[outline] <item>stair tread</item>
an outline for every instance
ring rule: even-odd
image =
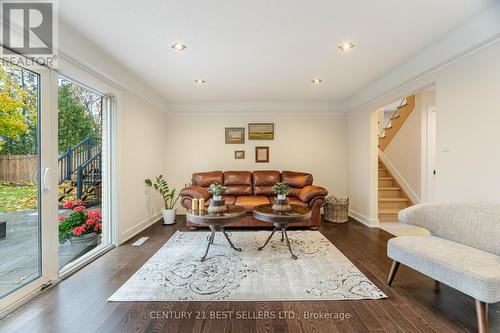
[[[389,208],[385,209],[379,209],[378,213],[379,215],[384,214],[398,214],[401,209],[392,209]]]
[[[392,180],[395,178],[391,177],[380,177],[377,179],[382,180]]]
[[[391,201],[400,202],[407,202],[410,201],[406,198],[401,198],[403,197],[397,198],[398,197],[393,198],[389,198],[383,197],[378,199],[379,202],[393,202]]]
[[[402,189],[399,187],[379,187],[379,190],[382,191],[400,190]]]

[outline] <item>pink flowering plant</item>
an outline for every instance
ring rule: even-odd
[[[86,234],[95,233],[100,234],[102,231],[102,219],[100,210],[87,211],[82,200],[76,200],[71,202],[67,202],[62,206],[67,209],[72,209],[72,213],[67,217],[63,216],[59,216],[59,242],[62,244],[72,237],[78,237]]]

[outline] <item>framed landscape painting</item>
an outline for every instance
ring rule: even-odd
[[[274,123],[249,123],[248,127],[249,135],[249,140],[273,140],[274,138]]]
[[[236,128],[230,127],[232,128],[225,128],[225,143],[228,144],[244,144],[245,142],[245,129],[244,127]]]

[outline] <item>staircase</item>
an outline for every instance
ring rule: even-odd
[[[101,184],[102,180],[101,169],[102,155],[100,141],[97,139],[89,136],[75,146],[69,149],[59,157],[58,161],[59,175],[59,201],[67,200],[73,198],[84,200],[90,196],[98,196],[101,190]]]
[[[395,179],[380,159],[379,158],[378,167],[378,218],[380,222],[398,222],[398,218],[397,215],[399,211],[412,205],[412,204]]]
[[[379,158],[378,167],[378,217],[380,222],[398,222],[398,215],[399,211],[412,205],[408,197],[401,188],[401,187],[387,168]],[[411,95],[403,99],[394,112],[383,130],[379,135],[379,142],[378,146],[381,151],[384,151],[401,128],[415,108],[415,95]]]
[[[415,107],[415,95],[411,95],[402,100],[400,104],[396,109],[388,123],[384,128],[383,132],[379,136],[379,149],[384,151],[396,134],[406,121],[414,109]]]

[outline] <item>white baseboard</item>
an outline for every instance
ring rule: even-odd
[[[133,227],[128,229],[122,233],[119,237],[118,245],[120,245],[124,243],[144,230],[161,219],[161,212],[159,212],[142,221],[138,224]]]
[[[413,204],[417,204],[421,203],[421,199],[410,186],[394,165],[387,157],[386,154],[379,149],[378,154],[380,158],[394,178],[398,182],[402,189],[408,196],[410,200]]]
[[[348,215],[357,221],[369,227],[375,227],[373,228],[379,227],[379,220],[377,219],[371,219],[367,217],[362,214],[351,209],[349,209],[349,211]]]

